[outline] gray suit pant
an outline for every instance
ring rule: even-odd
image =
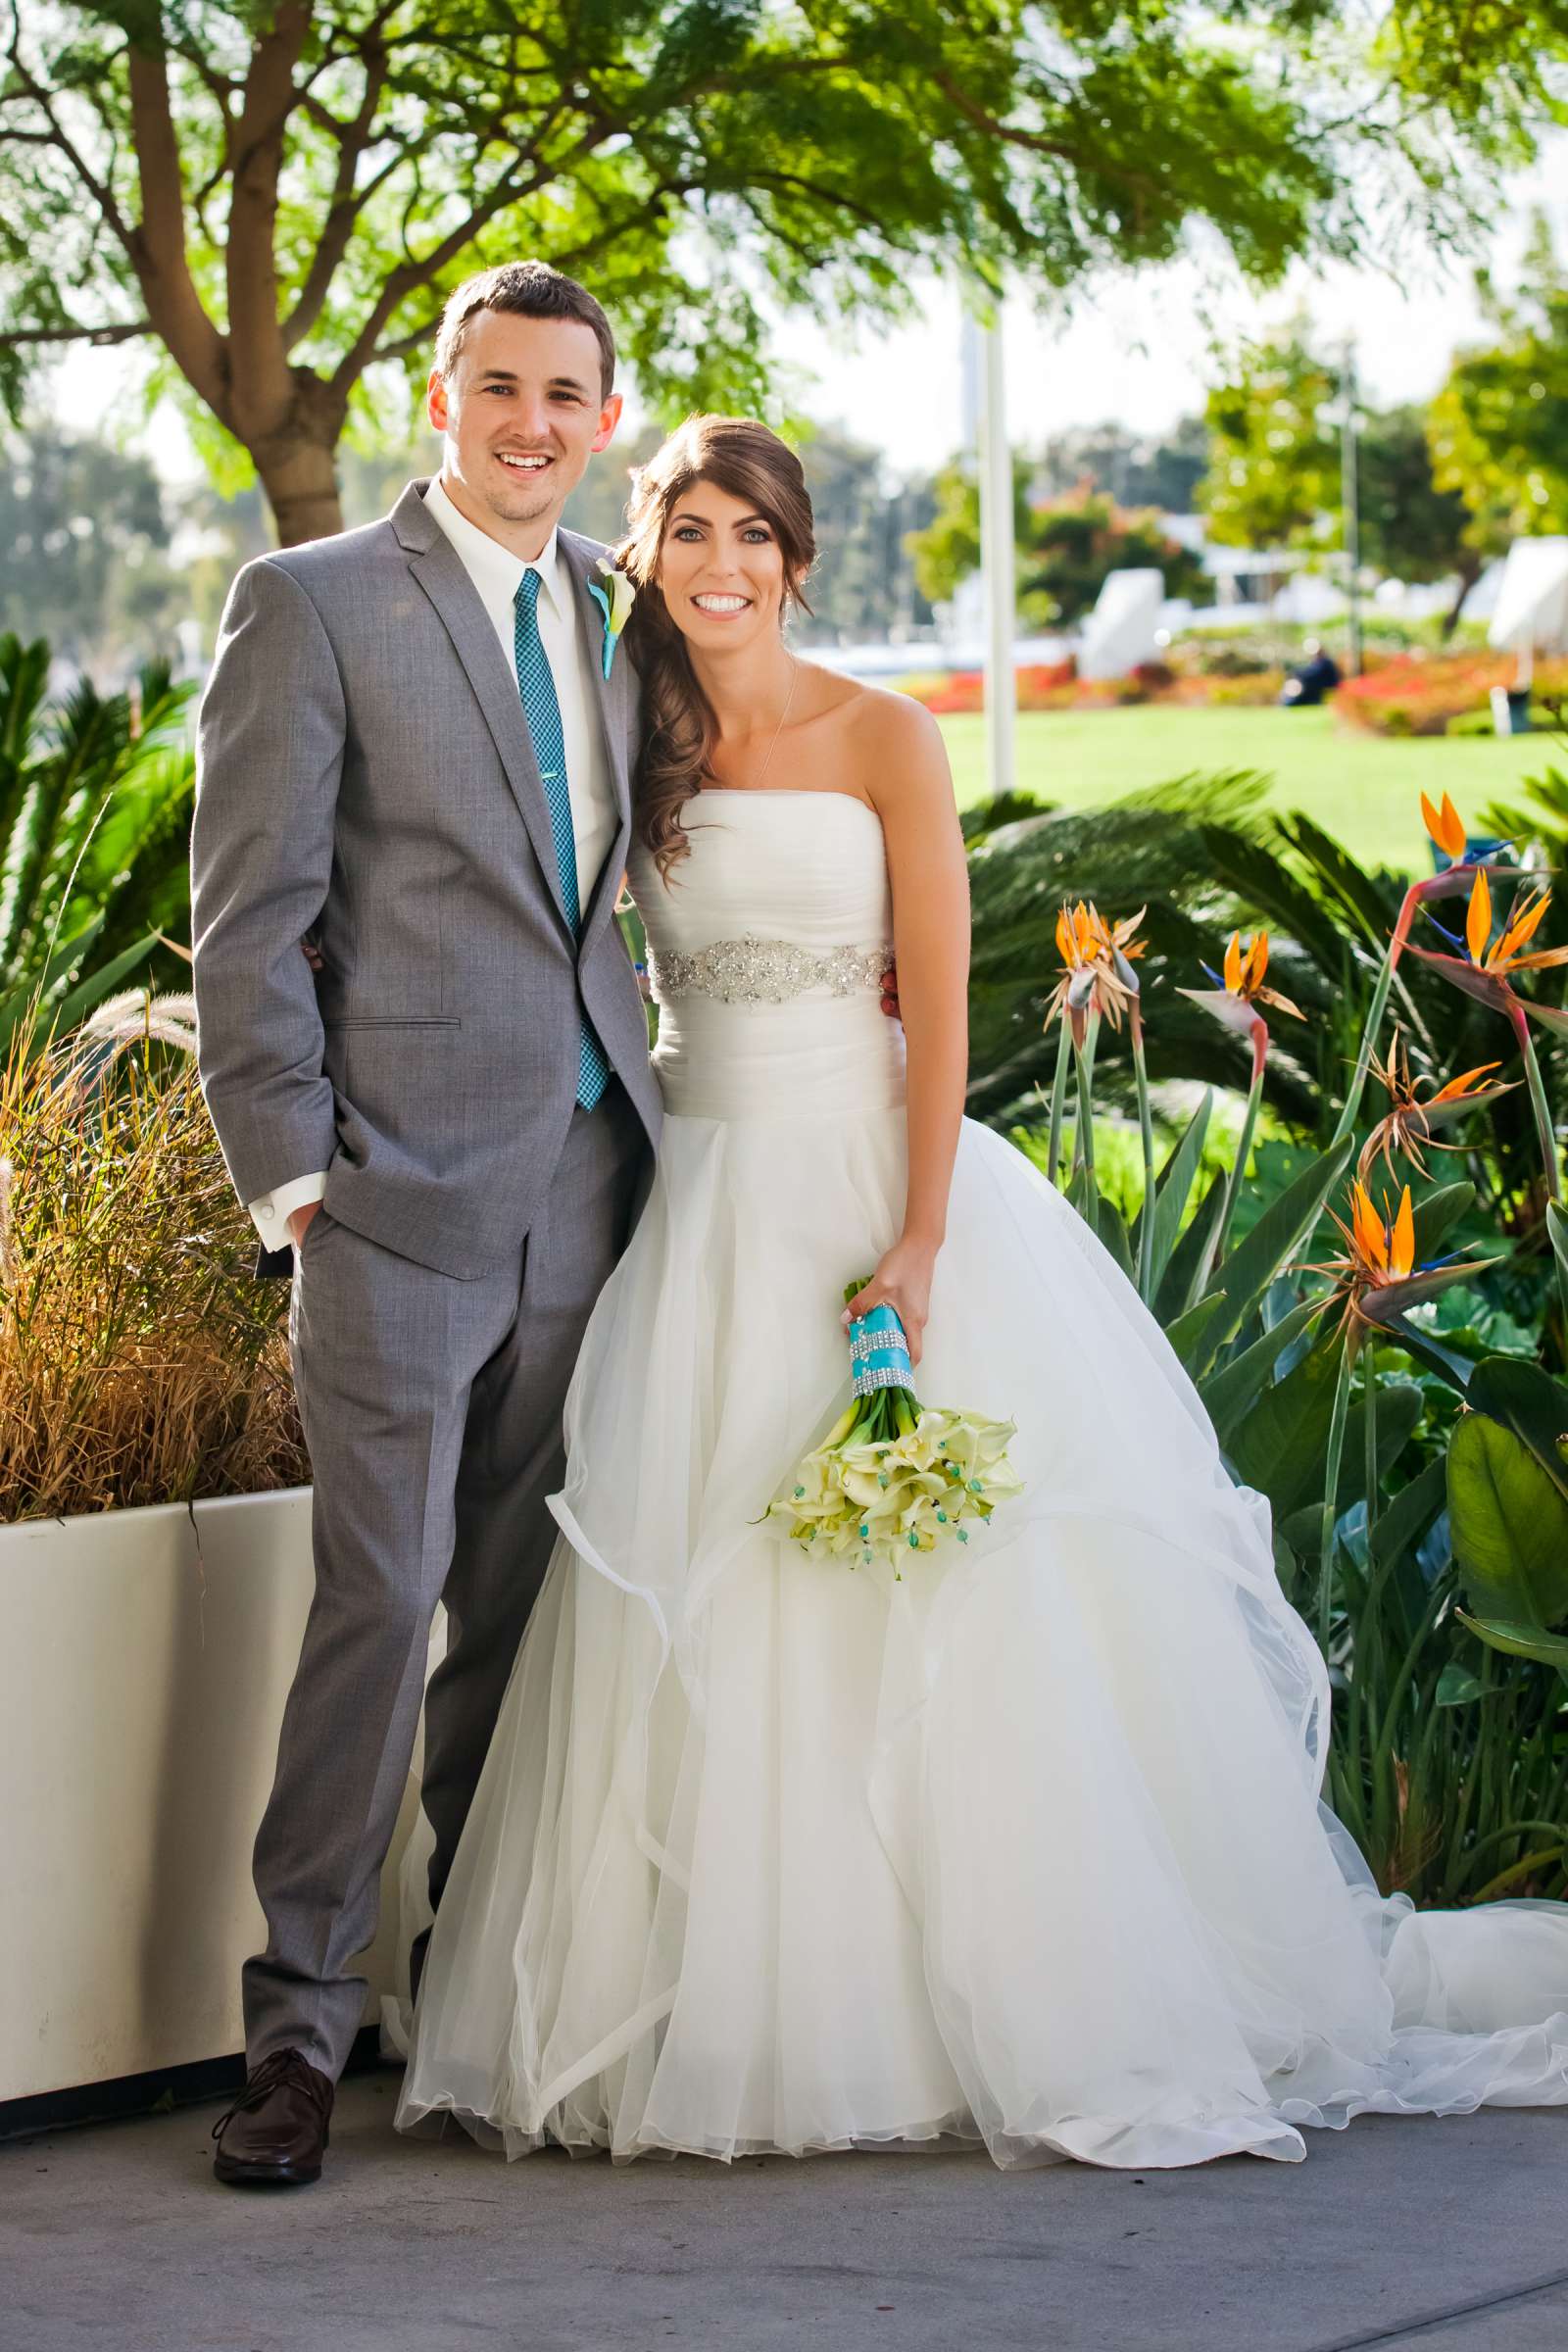
[[[243,1970],[249,2064],[290,2045],[334,2080],[345,2065],[362,2018],[368,1981],[349,1967],[375,1936],[381,1875],[407,1779],[424,1687],[428,1632],[437,1600],[448,1610],[448,1651],[426,1697],[423,1804],[435,1835],[430,1894],[440,1900],[517,1649],[553,1549],[556,1531],[544,1501],[564,1476],[563,1406],[592,1304],[625,1246],[646,1164],[646,1139],[623,1091],[615,1082],[592,1114],[577,1108],[544,1206],[515,1260],[497,1274],[463,1282],[400,1257],[319,1212],[309,1226],[296,1271],[290,1320],[294,1374],[313,1465],[316,1591],[281,1730],[275,1782],[254,1849],[255,1880],[269,1927],[268,1948]]]

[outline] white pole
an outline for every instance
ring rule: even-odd
[[[986,586],[988,640],[985,679],[989,785],[994,796],[1010,791],[1014,781],[1016,688],[1014,665],[1016,608],[1011,451],[1006,428],[1002,311],[999,303],[991,323],[982,330],[983,399],[980,405],[980,488],[982,565]]]
[[[1348,619],[1348,666],[1350,676],[1359,677],[1363,667],[1361,623],[1358,586],[1360,559],[1358,465],[1357,461],[1358,394],[1355,345],[1352,338],[1346,338],[1341,368],[1342,428],[1341,465],[1343,532],[1345,542]]]

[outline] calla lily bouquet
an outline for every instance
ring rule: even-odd
[[[844,1559],[854,1568],[880,1560],[900,1579],[909,1553],[931,1553],[947,1536],[967,1545],[971,1523],[987,1521],[998,1503],[1024,1491],[1005,1454],[1016,1428],[976,1414],[922,1406],[915,1394],[904,1330],[894,1308],[884,1304],[850,1326],[853,1399],[825,1441],[799,1463],[763,1516],[780,1522],[803,1547]],[[868,1277],[848,1285],[846,1303],[865,1288]]]

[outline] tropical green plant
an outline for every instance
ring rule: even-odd
[[[1252,1068],[1246,1029],[1229,1032],[1180,991],[1200,986],[1219,941],[1235,931],[1268,931],[1273,978],[1304,1018],[1273,1043],[1263,1082],[1263,1104],[1291,1130],[1326,1137],[1332,1132],[1390,928],[1399,907],[1404,878],[1367,874],[1306,816],[1262,813],[1267,779],[1249,770],[1186,775],[1096,808],[1054,808],[1014,796],[995,814],[983,807],[968,813],[975,941],[970,997],[971,1062],[968,1103],[972,1114],[1004,1127],[1029,1119],[1051,1087],[1053,1049],[1044,1032],[1057,910],[1064,899],[1145,910],[1141,971],[1150,1078],[1246,1089]],[[1099,1083],[1102,1099],[1131,1106],[1135,1097],[1130,1032],[1102,1036]],[[1427,1011],[1443,994],[1418,970],[1400,993],[1417,1043],[1429,1048],[1435,1035]]]
[[[1387,954],[1396,928],[1422,945],[1446,945],[1427,923],[1425,901],[1470,886],[1368,871],[1305,813],[1272,814],[1262,803],[1264,779],[1246,773],[1181,777],[1095,809],[1053,808],[1018,795],[966,812],[975,929],[970,1004],[969,1111],[1005,1131],[1036,1125],[1051,1098],[1056,1046],[1046,1032],[1058,906],[1067,897],[1117,908],[1146,905],[1139,968],[1148,1077],[1167,1125],[1184,1084],[1247,1091],[1256,1079],[1247,1020],[1217,1022],[1203,979],[1227,934],[1266,932],[1269,980],[1305,1017],[1276,1023],[1259,1090],[1258,1133],[1323,1145],[1345,1128],[1348,1102],[1359,1102],[1373,1035],[1393,1016],[1421,1084],[1508,1055],[1493,1004],[1454,991],[1449,975],[1410,953]],[[1511,1311],[1532,1318],[1549,1266],[1538,1121],[1524,1085],[1489,1102],[1481,1149],[1465,1164],[1491,1218],[1517,1244],[1496,1280],[1509,1291]],[[1568,782],[1554,810],[1549,776],[1532,789],[1533,812],[1488,812],[1489,835],[1513,834],[1490,872],[1498,906],[1541,864],[1568,860]],[[1097,1042],[1096,1102],[1132,1115],[1138,1097],[1130,1030],[1103,1027]],[[1568,1087],[1568,1038],[1537,1021],[1534,1047],[1547,1092],[1560,1101]],[[1243,1226],[1250,1209],[1243,1191],[1234,1211]]]
[[[1530,1364],[1492,1356],[1475,1368],[1466,1398],[1470,1410],[1454,1431],[1447,1453],[1447,1496],[1454,1552],[1471,1610],[1463,1620],[1491,1648],[1553,1665],[1568,1688],[1568,1386]]]
[[[131,692],[103,696],[83,678],[58,703],[49,702],[50,648],[10,634],[0,637],[0,1053],[17,1033],[45,1034],[29,1016],[35,1004],[65,1030],[140,970],[170,978],[176,967],[168,950],[155,961],[161,932],[188,933],[187,842],[195,764],[183,722],[191,688],[172,679],[167,664],[149,666]]]
[[[1498,1891],[1551,1890],[1567,1882],[1568,1731],[1568,1390],[1531,1364],[1487,1354],[1477,1300],[1520,1244],[1515,1234],[1493,1241],[1468,1174],[1433,1184],[1426,1153],[1454,1149],[1482,1163],[1489,1130],[1528,1091],[1541,1152],[1554,1156],[1554,1133],[1538,1067],[1527,1089],[1494,1076],[1497,1062],[1414,1081],[1400,1037],[1377,1054],[1415,918],[1427,902],[1486,890],[1486,872],[1447,803],[1427,817],[1449,864],[1393,903],[1331,1134],[1300,1149],[1270,1199],[1243,1223],[1243,1178],[1273,1046],[1262,1005],[1295,1011],[1263,986],[1269,943],[1233,936],[1215,989],[1191,992],[1200,1009],[1248,1043],[1250,1086],[1233,1156],[1200,1187],[1212,1102],[1205,1089],[1156,1172],[1147,1039],[1174,1000],[1151,1007],[1143,912],[1112,922],[1088,903],[1062,906],[1055,923],[1060,968],[1045,1015],[1059,1022],[1042,1165],[1089,1219],[1159,1318],[1208,1410],[1234,1473],[1270,1499],[1281,1583],[1314,1627],[1339,1691],[1329,1757],[1330,1795],[1388,1888],[1456,1902]],[[1126,1038],[1138,1106],[1142,1193],[1131,1216],[1104,1199],[1096,1174],[1093,1091],[1101,1031]],[[1489,1008],[1528,952],[1546,969],[1560,956],[1530,948],[1545,909],[1529,901],[1493,932],[1472,912],[1463,993]],[[978,855],[1007,855],[1008,837],[1041,822],[1008,810],[1011,824],[973,823]],[[1369,1190],[1381,1163],[1396,1187],[1380,1210]],[[1369,1080],[1389,1099],[1379,1117],[1364,1114]],[[1068,1100],[1074,1108],[1071,1158],[1060,1155]]]

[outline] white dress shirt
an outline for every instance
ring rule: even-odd
[[[539,558],[528,564],[462,514],[435,478],[425,492],[425,506],[458,554],[497,632],[509,671],[515,675],[515,597],[525,571],[535,569],[540,576],[537,617],[541,641],[552,671],[561,715],[577,866],[580,906],[585,912],[619,822],[598,708],[601,679],[597,612],[586,615],[559,551],[559,534],[554,529]],[[288,1217],[297,1209],[324,1197],[325,1173],[304,1174],[247,1204],[265,1247],[276,1250],[291,1245]]]

